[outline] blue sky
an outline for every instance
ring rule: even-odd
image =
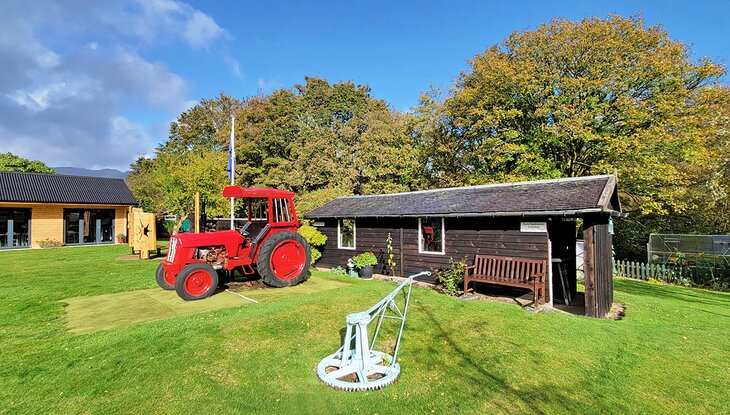
[[[152,153],[156,144],[165,139],[169,121],[202,98],[214,97],[221,91],[240,98],[303,82],[304,76],[322,76],[330,81],[349,80],[372,87],[374,97],[385,99],[394,109],[405,111],[417,103],[418,96],[432,85],[446,90],[458,74],[467,68],[466,60],[505,38],[514,30],[532,29],[558,16],[577,21],[585,16],[630,15],[640,13],[650,25],[661,23],[673,38],[692,45],[696,57],[707,56],[726,64],[730,55],[730,25],[725,24],[730,8],[727,2],[560,2],[532,1],[510,2],[446,1],[311,2],[128,0],[103,2],[87,0],[30,2],[12,0],[0,2],[0,152],[8,151],[55,166],[125,169],[139,155]]]

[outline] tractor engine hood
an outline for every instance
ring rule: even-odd
[[[239,250],[244,246],[245,240],[243,236],[237,231],[233,230],[225,230],[227,231],[208,232],[196,234],[190,233],[181,233],[172,236],[170,242],[171,248],[173,243],[176,245],[174,249],[178,251],[206,247],[216,247],[223,246],[228,253],[229,257],[235,257],[239,255]],[[174,258],[168,258],[168,261],[174,261]]]

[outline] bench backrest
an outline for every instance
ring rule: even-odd
[[[504,280],[508,280],[518,282],[527,282],[539,275],[545,276],[546,260],[541,260],[511,257],[483,255],[476,255],[474,265],[475,265],[474,276],[483,276],[491,279]]]

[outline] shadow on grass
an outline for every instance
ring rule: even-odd
[[[726,307],[730,306],[730,293],[716,292],[700,289],[693,289],[668,285],[652,284],[645,282],[626,279],[614,279],[614,289],[623,292],[634,295],[651,297],[666,300],[676,300],[686,302],[706,305],[716,307]]]
[[[457,332],[445,330],[441,323],[428,308],[417,302],[415,306],[428,318],[435,333],[432,344],[441,344],[445,341],[455,353],[453,357],[458,363],[459,374],[464,383],[482,390],[485,398],[507,394],[507,399],[503,396],[498,399],[493,399],[491,403],[506,413],[514,413],[522,407],[530,408],[531,413],[543,414],[547,413],[543,408],[551,408],[548,412],[553,413],[556,408],[561,408],[568,413],[577,413],[588,404],[595,412],[610,413],[620,409],[615,407],[608,407],[594,400],[590,402],[578,400],[570,391],[575,390],[590,389],[589,381],[582,385],[562,385],[544,384],[537,387],[520,386],[516,389],[507,381],[484,367],[484,363],[490,356],[480,356],[464,347],[455,341],[453,337]],[[444,353],[440,349],[429,346],[429,353]],[[521,404],[513,406],[508,406],[500,402],[515,401]],[[534,368],[526,367],[523,370],[538,376]],[[490,342],[489,338],[485,338],[484,342]]]

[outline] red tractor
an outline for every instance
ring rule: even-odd
[[[214,293],[219,283],[218,271],[239,269],[245,276],[258,272],[265,284],[275,287],[283,287],[299,284],[307,278],[311,260],[311,250],[305,239],[297,233],[298,221],[293,201],[293,193],[276,189],[244,188],[237,186],[227,186],[222,195],[227,198],[243,198],[248,220],[236,229],[194,234],[177,234],[170,238],[167,257],[156,270],[156,281],[160,287],[167,290],[176,290],[177,294],[186,301],[206,298]]]

